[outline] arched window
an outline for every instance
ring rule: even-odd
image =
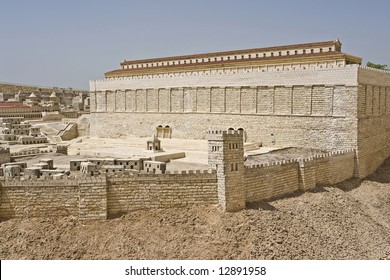
[[[171,129],[167,124],[163,129],[163,138],[171,138]]]
[[[239,128],[237,129],[242,135],[243,133],[243,141],[246,142],[247,138],[246,132],[243,128]]]
[[[163,136],[163,129],[162,125],[160,125],[156,127],[156,135],[158,138],[162,138]]]

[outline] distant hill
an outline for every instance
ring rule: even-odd
[[[88,92],[88,90],[69,88],[52,87],[46,86],[29,85],[21,84],[16,84],[4,82],[0,82],[0,92],[7,93],[27,92],[31,92],[50,93],[54,91],[58,93],[70,93],[75,94],[83,92]]]

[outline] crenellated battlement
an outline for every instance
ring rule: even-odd
[[[355,156],[356,151],[354,150],[356,149],[345,149],[347,150],[332,151],[315,155],[305,158],[301,158],[285,160],[269,162],[265,163],[257,164],[249,166],[245,166],[246,169],[264,168],[276,166],[283,166],[293,164],[298,164],[314,162],[322,159],[327,160],[341,156]]]
[[[42,187],[59,186],[57,187],[75,186],[83,184],[89,184],[102,183],[106,182],[106,177],[104,176],[85,177],[67,176],[62,176],[61,178],[57,178],[54,176],[42,176],[38,178],[31,176],[26,178],[21,176],[11,177],[0,177],[0,182],[1,186],[6,187],[23,186],[30,187],[37,186]]]
[[[211,178],[215,177],[216,171],[214,170],[184,170],[182,171],[167,171],[163,174],[147,173],[142,173],[134,172],[134,173],[126,171],[119,172],[108,174],[106,175],[108,180],[115,179],[135,179],[139,180],[146,179],[156,179],[160,180],[167,179],[176,179],[176,180],[192,178],[198,179],[203,177],[206,178]]]
[[[206,135],[207,140],[219,141],[226,140],[233,140],[240,141],[244,138],[243,137],[244,132],[241,130],[208,130],[207,133],[207,137]]]
[[[378,69],[362,65],[359,65],[359,69],[363,69],[368,70],[379,73],[383,73],[389,75],[390,75],[390,71],[388,70]]]

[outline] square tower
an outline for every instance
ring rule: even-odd
[[[243,136],[243,132],[238,130],[216,131],[212,130],[207,133],[208,145],[208,164],[209,170],[217,170],[218,188],[218,198],[220,206],[226,211],[231,212],[241,210],[245,208],[245,200],[244,171],[244,159]]]

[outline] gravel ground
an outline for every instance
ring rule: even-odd
[[[0,259],[7,259],[390,259],[390,164],[387,162],[374,174],[363,181],[351,180],[332,186],[317,188],[314,192],[300,193],[274,201],[254,203],[248,206],[246,210],[235,213],[224,213],[214,206],[193,206],[189,208],[148,210],[129,213],[121,217],[104,221],[81,222],[72,217],[54,219],[44,218],[23,220],[19,219],[4,220],[0,224]]]

